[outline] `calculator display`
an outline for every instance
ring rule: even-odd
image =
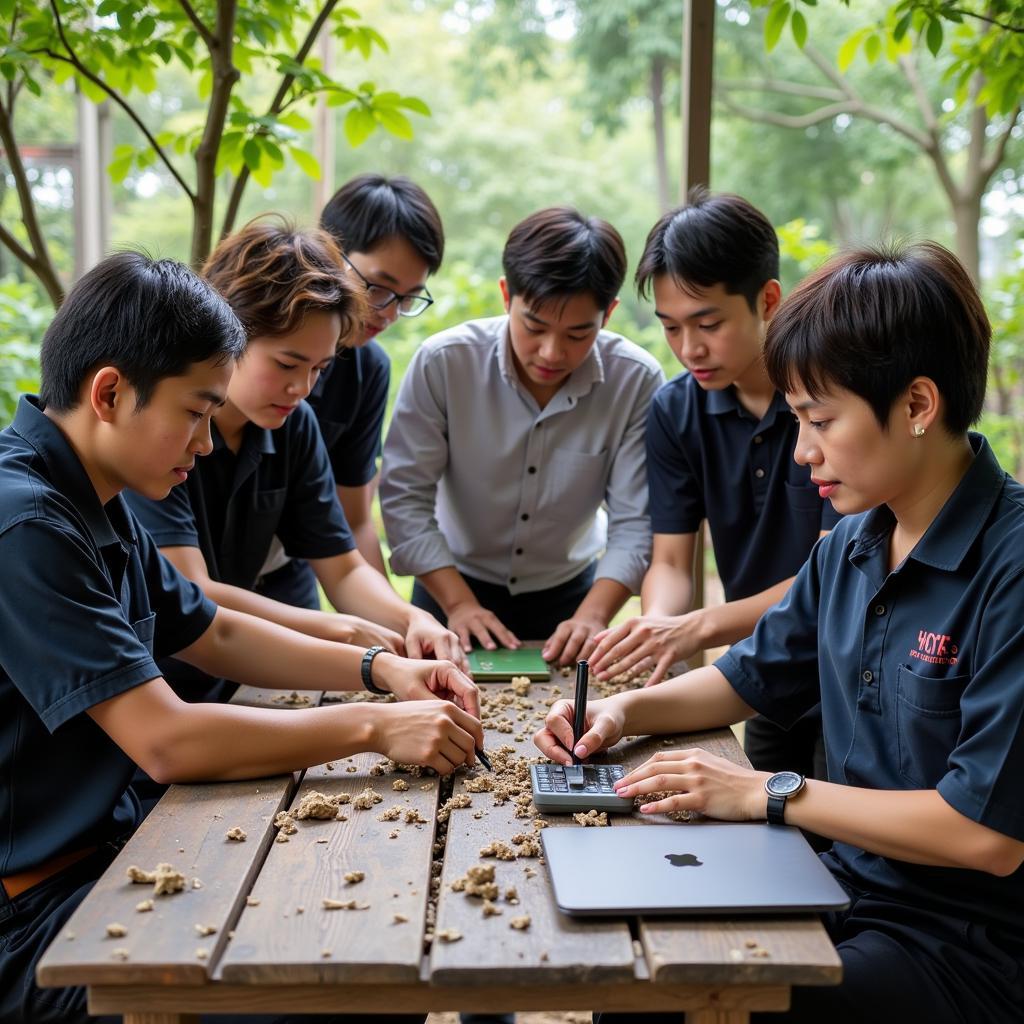
[[[633,810],[633,798],[618,797],[612,786],[627,773],[623,765],[590,764],[567,767],[555,764],[531,765],[531,776],[533,801],[538,810],[553,813],[569,813],[593,809],[629,812]]]

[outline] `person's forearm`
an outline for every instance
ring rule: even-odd
[[[160,782],[228,781],[281,774],[378,748],[378,721],[384,706],[360,703],[294,711],[255,709],[231,705],[205,704],[185,705],[175,716],[177,728],[171,727],[158,755],[157,777]]]
[[[1007,875],[1017,868],[1024,853],[1024,845],[967,818],[950,806],[937,791],[878,791],[808,779],[802,792],[786,801],[785,819],[787,823],[883,856],[917,864],[972,869]]]
[[[576,611],[576,615],[582,617],[592,616],[600,620],[603,624],[607,625],[632,594],[629,588],[617,581],[609,578],[597,578]]]
[[[388,571],[384,560],[378,535],[372,521],[367,521],[351,527],[358,550],[369,566],[381,574],[384,578],[388,580]]]
[[[199,583],[207,597],[219,606],[248,614],[313,637],[329,640],[337,639],[338,628],[333,615],[319,611],[291,606],[248,590],[213,580],[206,580]]]
[[[652,564],[645,575],[641,590],[641,602],[642,614],[667,617],[680,615],[689,611],[692,605],[694,590],[692,572],[684,571],[670,565],[656,562]]]
[[[778,583],[764,591],[746,598],[696,610],[690,613],[697,619],[697,629],[702,650],[732,644],[751,635],[763,613],[780,601],[788,591],[795,577],[791,577]]]
[[[652,735],[676,732],[686,732],[725,727],[752,717],[756,713],[738,695],[721,671],[711,665],[697,669],[653,687],[629,691],[608,699],[619,704],[625,716],[623,733],[629,735]]]
[[[223,606],[217,612],[212,624],[197,642],[175,655],[212,675],[261,687],[286,689],[355,690],[362,688],[360,668],[364,650],[355,646],[319,639]]]
[[[447,615],[451,614],[452,609],[458,605],[469,603],[478,603],[474,594],[457,569],[453,566],[448,566],[424,574],[418,577],[419,581]]]
[[[404,635],[415,618],[422,613],[400,597],[382,575],[365,563],[361,563],[346,573],[325,591],[337,610],[357,615],[394,630]]]

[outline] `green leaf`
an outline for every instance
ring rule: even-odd
[[[107,168],[107,172],[114,183],[118,184],[124,181],[128,174],[131,168],[133,160],[133,154],[130,150],[126,155],[115,157],[110,163]]]
[[[425,102],[418,98],[409,96],[410,97],[403,97],[398,106],[402,107],[427,117],[431,116],[431,111],[429,107]]]
[[[803,14],[798,10],[794,10],[791,19],[791,29],[794,40],[799,48],[803,49],[807,39],[808,31],[807,23]]]
[[[262,158],[261,146],[252,138],[246,140],[242,149],[243,158],[246,166],[252,171],[256,171],[260,166]]]
[[[352,148],[357,148],[372,134],[376,127],[376,122],[372,114],[364,106],[360,105],[352,108],[345,117],[344,130],[347,140]]]
[[[300,131],[307,131],[311,129],[311,122],[296,111],[289,111],[278,117],[279,124]]]
[[[76,76],[83,94],[91,101],[98,104],[103,102],[108,99],[107,93],[97,85],[81,76]]]
[[[260,142],[265,156],[267,156],[270,162],[278,168],[283,167],[285,163],[285,157],[279,146],[272,140],[264,136],[260,136]]]
[[[14,0],[0,0],[0,16],[5,20],[9,20],[14,12],[16,4]]]
[[[173,54],[170,45],[161,39],[154,44],[154,49],[165,65],[170,64]]]
[[[788,0],[776,0],[769,12],[765,22],[765,47],[768,52],[772,51],[778,43],[783,29],[789,18],[790,6]]]
[[[402,139],[412,139],[414,135],[412,124],[406,116],[393,108],[386,107],[375,109],[376,120],[390,133]]]
[[[263,188],[269,187],[273,178],[274,171],[271,165],[267,164],[254,168],[250,168],[254,180]]]
[[[24,79],[25,85],[34,96],[39,97],[42,95],[42,90],[39,84],[34,78],[27,74],[25,74]]]
[[[878,59],[882,51],[882,42],[878,35],[873,33],[867,37],[864,46],[865,55],[869,64],[874,64]]]
[[[846,39],[839,49],[837,57],[837,69],[844,75],[851,65],[856,56],[857,52],[860,47],[863,37],[862,32],[857,32]]]
[[[321,180],[321,169],[317,160],[309,153],[297,147],[289,147],[289,153],[294,161],[307,176],[316,181]]]
[[[115,14],[121,10],[124,5],[122,0],[105,0],[97,7],[96,12],[97,16],[104,17]]]
[[[910,26],[914,12],[910,11],[903,16],[897,23],[893,32],[893,37],[896,42],[900,42],[906,34]]]
[[[943,28],[941,22],[938,18],[932,18],[929,22],[926,33],[926,43],[929,50],[935,58],[937,57],[941,49],[943,40]]]

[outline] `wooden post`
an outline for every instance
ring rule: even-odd
[[[681,166],[681,191],[684,197],[695,184],[710,184],[711,102],[712,94],[715,0],[687,0],[684,9],[681,74],[681,112],[683,148]],[[693,573],[694,585],[694,608],[704,608],[705,596],[704,559],[705,549],[703,523],[696,539]],[[704,654],[701,650],[689,662],[691,668],[704,665]]]
[[[313,141],[314,155],[322,169],[320,181],[314,182],[312,222],[318,224],[323,208],[334,193],[335,142],[336,110],[326,104],[326,94],[321,93],[317,99],[314,118]],[[332,67],[333,56],[332,33],[325,28],[320,37],[318,44],[323,72],[330,75]]]

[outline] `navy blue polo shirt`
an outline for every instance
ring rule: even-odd
[[[778,391],[760,422],[739,403],[733,386],[720,391],[705,391],[688,372],[664,384],[655,395],[649,411],[646,438],[650,517],[654,534],[695,534],[705,518],[709,524],[718,571],[727,601],[746,598],[796,574],[805,561],[822,530],[830,530],[840,517],[810,481],[810,471],[793,460],[799,425]]]
[[[211,579],[252,590],[276,534],[290,556],[313,559],[331,557],[352,550],[356,545],[337,497],[334,478],[312,409],[303,401],[280,427],[272,431],[247,422],[237,456],[225,443],[213,422],[213,452],[197,461],[185,484],[175,487],[163,501],[155,501],[129,491],[125,495],[131,507],[159,547],[194,546],[202,551]]]
[[[133,829],[139,821],[138,802],[128,787],[135,765],[85,713],[89,708],[161,675],[154,658],[174,653],[194,643],[209,626],[217,609],[162,556],[119,496],[102,506],[83,466],[59,427],[41,412],[34,398],[22,397],[12,425],[0,432],[0,565],[4,566],[0,595],[0,877],[22,872],[59,854],[107,841]]]
[[[965,476],[911,554],[891,573],[888,569],[889,540],[896,521],[887,506],[842,520],[818,545],[784,600],[763,616],[752,635],[715,662],[747,705],[786,728],[820,699],[829,781],[880,790],[935,790],[961,814],[1007,836],[1024,842],[1024,487],[1002,471],[985,439],[971,434],[976,457]],[[915,865],[836,842],[834,852],[860,889],[896,900],[1004,928],[1024,937],[1024,867],[1005,879],[971,870]]]
[[[377,471],[377,459],[381,453],[381,436],[390,382],[390,360],[381,346],[372,340],[364,346],[341,351],[320,378],[307,400],[314,410],[327,448],[336,483],[345,487],[357,487],[370,483]]]

